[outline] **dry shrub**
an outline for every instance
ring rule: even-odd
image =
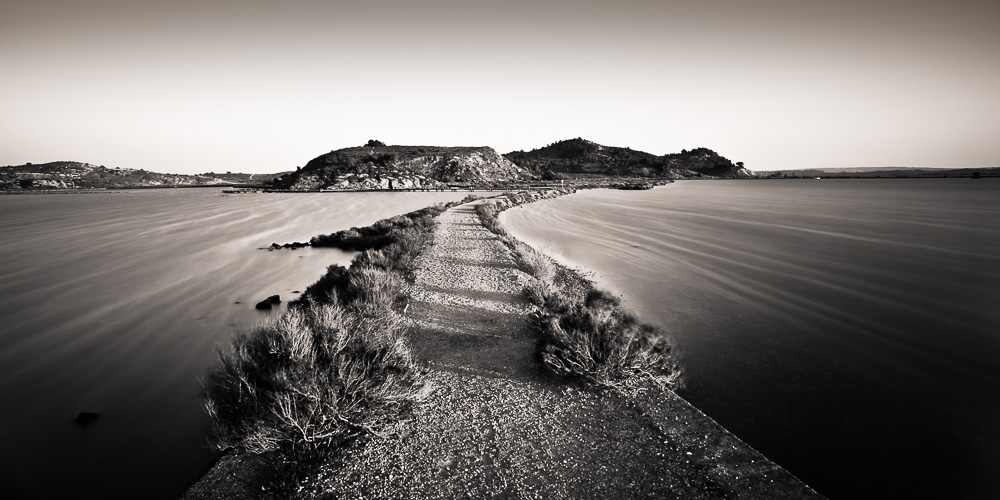
[[[522,293],[531,303],[540,308],[545,306],[547,299],[558,292],[558,289],[552,281],[543,281],[533,277],[523,288]]]
[[[544,365],[556,374],[576,377],[591,385],[608,386],[630,385],[645,380],[651,380],[669,389],[675,389],[681,385],[681,371],[674,358],[674,349],[664,334],[650,325],[643,324],[621,307],[618,299],[600,291],[591,291],[584,300],[573,299],[562,292],[555,282],[556,266],[545,254],[515,239],[500,226],[497,216],[504,209],[519,204],[557,196],[572,191],[553,190],[543,193],[506,193],[503,200],[490,200],[475,206],[483,226],[496,234],[512,250],[516,266],[533,277],[524,287],[523,294],[540,309],[532,322],[532,327],[539,336],[539,351]]]
[[[506,234],[499,222],[497,216],[502,210],[508,206],[504,200],[487,200],[475,206],[476,213],[479,217],[481,222],[487,229],[496,234],[501,235]]]
[[[402,336],[402,322],[391,309],[374,307],[359,315],[333,303],[291,309],[277,319],[238,336],[229,352],[219,351],[219,364],[204,381],[205,406],[212,420],[212,442],[218,450],[236,449],[252,453],[279,451],[299,455],[325,450],[346,437],[364,430],[376,431],[414,399],[418,378],[411,354]]]
[[[370,226],[312,238],[313,246],[331,246],[361,251],[349,268],[331,265],[324,276],[306,289],[299,300],[293,301],[285,314],[236,337],[230,351],[219,350],[219,362],[203,382],[203,398],[212,423],[211,440],[218,450],[235,449],[252,453],[279,452],[296,466],[328,451],[343,439],[363,431],[377,432],[380,427],[392,423],[416,396],[420,378],[404,336],[404,323],[398,311],[404,298],[404,280],[409,277],[416,257],[430,237],[434,217],[452,205],[438,205],[380,221]]]
[[[652,380],[666,388],[675,389],[680,385],[680,370],[673,356],[674,349],[664,334],[651,326],[643,324],[621,307],[618,299],[595,289],[582,301],[573,301],[559,294],[547,298],[545,310],[533,321],[533,328],[539,335],[542,360],[547,368],[559,375],[578,377],[590,385],[609,386],[629,385],[644,379]]]
[[[346,290],[347,297],[343,302],[359,306],[381,308],[391,308],[397,300],[397,296],[402,290],[403,283],[401,278],[396,274],[374,267],[360,267],[352,266],[349,272],[350,278]]]
[[[383,250],[369,250],[362,251],[355,259],[359,262],[363,262],[365,266],[379,268],[385,270],[391,270],[394,266],[395,263],[389,258]]]
[[[534,249],[528,245],[515,240],[513,254],[516,267],[526,273],[552,286],[556,270],[555,265],[551,259],[542,252]]]
[[[409,213],[378,221],[370,226],[359,228],[352,228],[325,235],[318,235],[311,238],[310,243],[313,247],[334,247],[346,250],[361,251],[369,249],[380,249],[397,241],[397,235],[409,229],[420,231],[428,230],[433,224],[433,218],[458,203],[452,202],[444,205],[437,204]]]

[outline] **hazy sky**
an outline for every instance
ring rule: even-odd
[[[573,136],[660,154],[705,146],[753,169],[903,165],[907,166],[1000,166],[1000,3],[996,1],[753,0],[649,1],[378,1],[116,0],[96,1],[0,0],[0,165],[67,160],[176,173],[219,171],[268,172],[290,170],[327,151],[379,139],[389,144],[488,145],[502,152],[533,148]]]

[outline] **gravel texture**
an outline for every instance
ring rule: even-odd
[[[665,497],[704,498],[742,497],[759,498],[788,497],[801,498],[816,495],[805,485],[748,447],[674,394],[651,389],[630,394],[590,389],[543,374],[535,355],[535,341],[526,331],[526,316],[534,309],[520,294],[527,277],[515,268],[507,247],[481,225],[471,205],[458,206],[441,215],[432,245],[422,254],[408,312],[414,323],[411,340],[416,356],[428,366],[429,395],[389,438],[368,437],[342,449],[314,478],[302,496],[316,498],[610,498]]]
[[[535,341],[526,331],[526,316],[534,309],[520,294],[526,276],[514,267],[509,251],[493,234],[481,226],[471,204],[450,209],[439,217],[433,243],[422,253],[407,315],[412,322],[411,341],[415,355],[427,367],[426,395],[410,416],[385,437],[365,436],[338,450],[327,463],[309,477],[296,494],[305,498],[821,498],[805,484],[775,465],[673,393],[656,389],[634,390],[628,393],[587,388],[543,373],[535,354]],[[211,478],[239,477],[239,457],[226,457],[202,482],[204,491],[212,491]],[[234,490],[245,496],[255,489],[244,484],[238,488],[218,486],[216,498]]]

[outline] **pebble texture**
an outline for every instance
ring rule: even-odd
[[[440,215],[433,243],[422,255],[408,313],[414,324],[410,338],[416,355],[428,367],[428,394],[407,421],[400,423],[390,437],[365,437],[340,450],[299,493],[306,498],[627,498],[654,497],[709,498],[806,498],[819,496],[784,470],[771,463],[671,392],[648,390],[628,394],[584,388],[543,374],[535,355],[535,340],[526,332],[526,316],[532,309],[520,292],[526,276],[515,268],[508,249],[481,225],[471,205],[462,205]]]
[[[532,308],[519,292],[527,277],[515,268],[507,247],[481,225],[471,205],[460,205],[439,216],[433,243],[422,253],[407,315],[412,323],[410,334],[415,355],[427,369],[426,395],[408,418],[382,437],[366,435],[339,449],[292,493],[297,498],[323,499],[400,498],[510,498],[514,499],[625,498],[755,498],[822,498],[811,489],[741,441],[672,392],[651,389],[622,392],[586,388],[544,373],[535,355],[535,341],[526,330],[526,318]],[[270,466],[262,457],[228,454],[186,493],[185,499],[269,497],[261,483]]]

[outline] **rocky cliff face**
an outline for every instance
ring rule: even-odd
[[[479,185],[494,185],[523,179],[525,174],[523,170],[488,147],[390,146],[374,145],[336,150],[313,159],[302,168],[275,181],[275,188],[298,190],[330,189],[347,190],[427,188],[441,187],[451,183]]]

